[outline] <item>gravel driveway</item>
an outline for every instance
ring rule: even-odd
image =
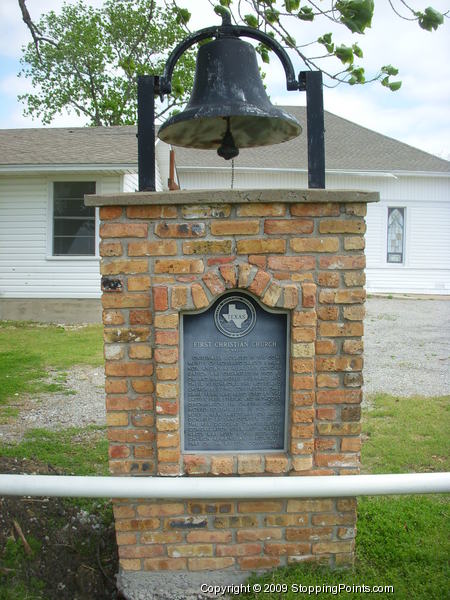
[[[366,397],[374,392],[386,392],[394,395],[409,396],[416,394],[427,396],[434,396],[450,394],[450,300],[433,300],[386,298],[373,297],[368,299],[366,306],[365,333],[364,393]]]
[[[429,396],[450,394],[450,300],[433,300],[369,298],[367,302],[367,313],[365,323],[365,359],[364,372],[365,384],[364,391],[366,400],[374,392],[385,392],[401,396],[418,394]],[[0,425],[0,441],[12,442],[19,441],[27,429],[36,428],[58,429],[72,427],[85,427],[90,424],[101,425],[105,423],[104,377],[102,368],[76,367],[69,372],[66,388],[76,391],[75,396],[62,393],[44,394],[19,399],[10,403],[20,409],[20,416],[7,425]]]

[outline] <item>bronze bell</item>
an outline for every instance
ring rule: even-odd
[[[277,144],[291,139],[299,135],[302,129],[297,120],[280,108],[273,106],[266,93],[259,73],[255,50],[252,45],[236,37],[220,37],[200,47],[198,54],[192,95],[184,111],[171,117],[161,126],[158,135],[163,141],[176,146],[203,149],[216,149],[219,155],[228,160],[239,154],[239,148],[245,148]]]

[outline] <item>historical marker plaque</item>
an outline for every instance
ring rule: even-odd
[[[288,317],[287,312],[272,312],[264,309],[251,297],[239,292],[232,292],[223,296],[209,309],[199,314],[183,314],[183,402],[182,413],[183,449],[187,452],[279,451],[285,448],[286,429],[287,357],[287,333]]]

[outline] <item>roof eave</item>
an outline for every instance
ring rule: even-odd
[[[137,173],[137,163],[125,163],[123,164],[40,164],[36,165],[32,164],[24,164],[0,165],[0,173],[12,174],[29,173],[41,173],[64,172],[104,172],[127,173]]]

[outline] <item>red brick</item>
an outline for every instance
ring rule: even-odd
[[[226,543],[232,541],[232,533],[228,531],[203,531],[200,530],[196,531],[189,531],[186,537],[186,541],[190,543]]]
[[[219,545],[216,546],[216,556],[249,556],[256,555],[260,554],[262,549],[262,545],[257,543],[249,543],[245,544]]]
[[[185,571],[187,568],[187,558],[151,558],[149,559],[144,559],[143,567],[145,571],[178,571],[180,570]]]
[[[317,375],[316,379],[317,387],[322,388],[326,387],[329,388],[337,388],[339,385],[339,375],[333,375],[321,373],[321,374]]]
[[[337,351],[337,346],[335,341],[331,340],[318,340],[315,342],[316,354],[320,355],[325,354],[335,354]]]
[[[295,271],[310,270],[315,268],[316,261],[315,257],[311,256],[292,257],[284,256],[282,257],[270,256],[268,260],[268,265],[269,269],[276,270]]]
[[[359,322],[333,323],[334,322],[320,322],[319,325],[319,335],[326,337],[344,337],[363,336],[363,324]]]
[[[326,272],[318,272],[318,284],[323,287],[335,288],[340,286],[340,274],[338,273],[324,271]]]
[[[226,220],[224,221],[220,220],[211,222],[211,234],[219,236],[228,235],[253,235],[259,233],[259,220]]]
[[[130,242],[128,245],[128,256],[168,256],[177,254],[177,245],[175,241],[171,240],[167,241],[154,241]]]
[[[154,392],[154,384],[152,380],[143,378],[137,380],[133,379],[131,383],[133,390],[137,393],[142,394],[146,394]]]
[[[188,566],[189,570],[193,571],[208,570],[214,570],[225,569],[230,567],[234,565],[235,559],[231,557],[225,557],[221,558],[188,558]]]
[[[339,250],[339,239],[332,237],[318,238],[320,237],[312,237],[310,238],[294,238],[290,240],[290,247],[292,251],[300,253],[305,252],[335,252]]]
[[[237,217],[254,216],[284,216],[285,214],[286,208],[284,204],[276,203],[251,203],[247,204],[238,205],[237,210]]]
[[[340,209],[339,204],[335,203],[311,203],[307,202],[309,203],[293,204],[291,206],[291,216],[338,216],[340,213]]]
[[[130,310],[129,317],[131,325],[144,324],[152,324],[152,313],[148,310]]]
[[[269,542],[264,545],[265,554],[270,555],[280,556],[289,555],[302,555],[309,554],[311,547],[309,543],[285,543]]]
[[[357,404],[361,402],[362,392],[359,390],[321,390],[316,393],[316,400],[318,404]]]
[[[153,400],[152,396],[140,396],[136,398],[129,398],[126,396],[117,397],[111,396],[106,396],[106,408],[108,411],[121,410],[152,410],[153,406]]]
[[[316,296],[317,286],[313,283],[302,283],[302,306],[310,308],[314,307],[316,303]]]
[[[105,220],[112,220],[120,218],[122,214],[122,207],[118,206],[104,206],[100,207],[100,220],[104,221]]]
[[[309,219],[282,219],[278,220],[272,219],[266,219],[264,226],[264,232],[267,234],[289,234],[312,233],[314,226],[313,220]]]
[[[144,308],[150,306],[150,298],[148,294],[144,294],[132,293],[133,294],[110,295],[102,295],[102,304],[103,308]]]
[[[200,284],[193,284],[191,287],[192,298],[194,303],[194,306],[198,309],[206,307],[210,304],[207,296],[203,288]]]
[[[123,248],[121,242],[100,242],[100,256],[104,257],[117,256],[122,256],[123,252]]]
[[[122,394],[127,392],[127,379],[111,379],[107,378],[105,382],[105,390],[107,394]]]
[[[279,566],[280,562],[279,558],[265,556],[263,557],[245,557],[238,559],[239,565],[241,569],[246,570],[258,570],[262,569],[267,570]]]
[[[122,363],[113,361],[115,362],[106,362],[105,369],[105,373],[107,376],[126,377],[135,376],[140,377],[149,376],[153,374],[153,365],[139,362],[130,362]]]
[[[319,233],[357,233],[364,234],[366,229],[365,223],[363,219],[343,219],[342,218],[335,220],[321,220],[319,224]]]
[[[255,254],[278,253],[284,253],[286,249],[286,240],[282,239],[248,239],[244,240],[237,240],[236,245],[238,254]]]
[[[103,238],[137,237],[142,238],[147,237],[148,231],[148,225],[143,223],[107,223],[100,226],[100,237]]]
[[[155,273],[187,274],[198,274],[204,272],[204,265],[203,260],[199,259],[156,259],[154,269]]]
[[[269,283],[271,278],[267,272],[260,270],[258,270],[252,282],[248,288],[250,292],[253,292],[256,296],[261,296],[264,291]]]
[[[157,363],[170,364],[176,363],[178,360],[178,348],[172,348],[168,349],[164,348],[157,348],[154,352],[155,359]]]
[[[204,223],[168,223],[164,221],[156,224],[155,227],[155,235],[162,238],[191,238],[204,237],[206,233],[206,227]]]
[[[119,260],[102,261],[100,267],[100,271],[102,275],[132,274],[135,273],[145,273],[148,269],[148,260],[132,260],[123,258]]]
[[[232,240],[213,241],[205,240],[195,241],[183,242],[182,247],[183,253],[187,255],[199,254],[202,255],[208,254],[212,255],[223,254],[230,254],[232,251]]]
[[[364,348],[362,340],[344,340],[343,345],[343,352],[344,352],[348,354],[360,354],[362,353]]]
[[[168,331],[157,330],[155,333],[155,341],[156,345],[177,345],[179,340],[178,331],[174,330]]]
[[[223,282],[219,279],[218,274],[211,272],[205,274],[202,278],[203,281],[213,295],[217,295],[225,291],[225,286]]]
[[[316,415],[318,420],[335,420],[336,418],[336,408],[322,407],[316,410]]]
[[[236,270],[234,265],[223,265],[219,267],[221,275],[225,282],[227,288],[234,288],[237,283],[237,279]]]
[[[168,309],[168,287],[153,287],[152,291],[153,295],[154,311],[164,311]]]
[[[363,269],[365,266],[365,256],[361,255],[336,255],[332,256],[319,256],[319,268],[328,269]]]

